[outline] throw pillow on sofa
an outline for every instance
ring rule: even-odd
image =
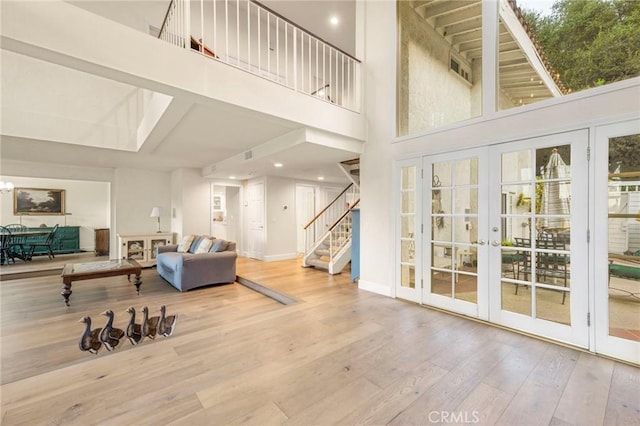
[[[194,239],[191,244],[191,246],[187,249],[188,253],[195,254],[197,249],[197,248],[202,240],[207,237],[201,236],[195,236],[194,234]]]
[[[177,252],[179,252],[184,253],[188,251],[192,244],[195,237],[194,235],[185,235],[187,236],[183,236],[177,248]]]
[[[216,239],[214,243],[212,245],[209,251],[211,253],[225,251],[227,246],[227,241],[226,241],[222,239]]]
[[[202,237],[199,242],[194,252],[195,254],[206,253],[208,252],[213,244],[213,241],[208,238],[204,237]],[[192,245],[192,246],[196,246],[196,242],[195,241]]]

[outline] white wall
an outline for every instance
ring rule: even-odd
[[[413,8],[410,2],[399,2],[399,20],[401,27],[398,103],[398,131],[400,135],[410,134],[464,120],[481,114],[481,71],[478,75],[474,74],[481,70],[480,60],[472,63],[474,85],[472,85],[450,70],[450,58],[451,46]]]
[[[171,180],[169,172],[164,172],[130,169],[116,169],[114,174],[115,187],[114,204],[116,211],[116,221],[115,234],[130,234],[153,233],[157,232],[157,219],[149,217],[153,207],[160,207],[161,230],[165,232],[170,231]]]
[[[209,235],[211,231],[210,221],[211,217],[211,182],[201,176],[201,169],[196,169],[182,168],[172,172],[170,180],[171,194],[170,200],[171,208],[176,210],[176,214],[172,221],[173,230],[176,234],[176,238],[190,234]],[[169,189],[169,184],[165,187]]]
[[[12,182],[15,187],[57,189],[65,189],[65,211],[72,214],[66,217],[66,225],[71,226],[80,226],[80,250],[93,251],[95,247],[94,228],[110,228],[110,182],[97,182],[70,180],[20,177],[2,175],[0,180]],[[43,224],[49,227],[56,225],[65,226],[65,216],[39,215],[35,216],[27,215],[20,217],[13,214],[14,191],[13,193],[0,194],[0,223],[4,225],[18,223],[31,227],[37,227]]]
[[[291,179],[269,176],[266,181],[266,228],[267,230],[264,259],[265,261],[291,259],[297,256],[296,244],[297,242],[297,235],[295,211],[295,191],[296,181]]]
[[[396,64],[393,59],[396,55],[396,1],[371,1],[365,3],[366,24],[365,29],[365,51],[364,98],[365,112],[369,125],[365,151],[360,158],[361,182],[361,200],[360,207],[362,228],[361,233],[361,273],[358,287],[392,296],[392,272],[394,268],[393,234],[391,212],[391,143],[395,134],[395,96]]]

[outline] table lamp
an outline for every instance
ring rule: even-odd
[[[153,207],[150,214],[150,217],[155,218],[157,218],[157,233],[161,233],[160,226],[160,208],[158,207]]]

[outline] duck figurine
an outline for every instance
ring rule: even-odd
[[[99,339],[104,345],[107,350],[111,351],[115,349],[119,343],[120,339],[125,335],[124,331],[118,328],[113,327],[114,314],[112,310],[107,310],[101,314],[107,316],[107,322],[103,328],[99,335]]]
[[[99,340],[99,336],[102,329],[98,328],[91,330],[91,319],[89,316],[85,316],[78,321],[85,324],[84,330],[81,336],[79,343],[79,347],[81,351],[86,351],[93,354],[97,354],[100,349],[102,345],[101,341]]]
[[[159,318],[160,317],[156,316],[149,318],[149,312],[147,306],[142,307],[143,317],[141,326],[142,328],[142,335],[151,339],[155,339]]]
[[[166,308],[164,304],[160,308],[160,318],[158,326],[158,334],[165,336],[163,337],[168,337],[172,335],[174,331],[176,324],[177,320],[177,316],[175,315],[166,316]]]
[[[130,314],[130,320],[127,327],[126,331],[126,335],[132,345],[136,345],[142,342],[144,338],[142,334],[142,328],[141,324],[135,323],[136,312],[134,307],[130,307],[125,311]]]

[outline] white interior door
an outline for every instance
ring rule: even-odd
[[[640,152],[640,121],[634,120],[612,125],[597,127],[595,133],[594,166],[594,194],[595,206],[593,263],[595,271],[595,351],[640,365],[640,163],[635,153]]]
[[[423,303],[474,317],[488,320],[487,244],[486,246],[488,215],[487,148],[424,157],[423,165],[423,211],[424,223],[422,268],[424,272],[423,281]]]
[[[248,220],[248,243],[247,256],[253,258],[262,260],[264,256],[265,226],[264,197],[264,182],[254,182],[249,184],[247,188],[248,196],[247,204],[248,210],[247,218]]]
[[[588,270],[588,132],[585,130],[497,145],[490,148],[490,227],[489,231],[490,281],[490,321],[523,331],[584,347],[589,347],[588,308],[589,281]]]

